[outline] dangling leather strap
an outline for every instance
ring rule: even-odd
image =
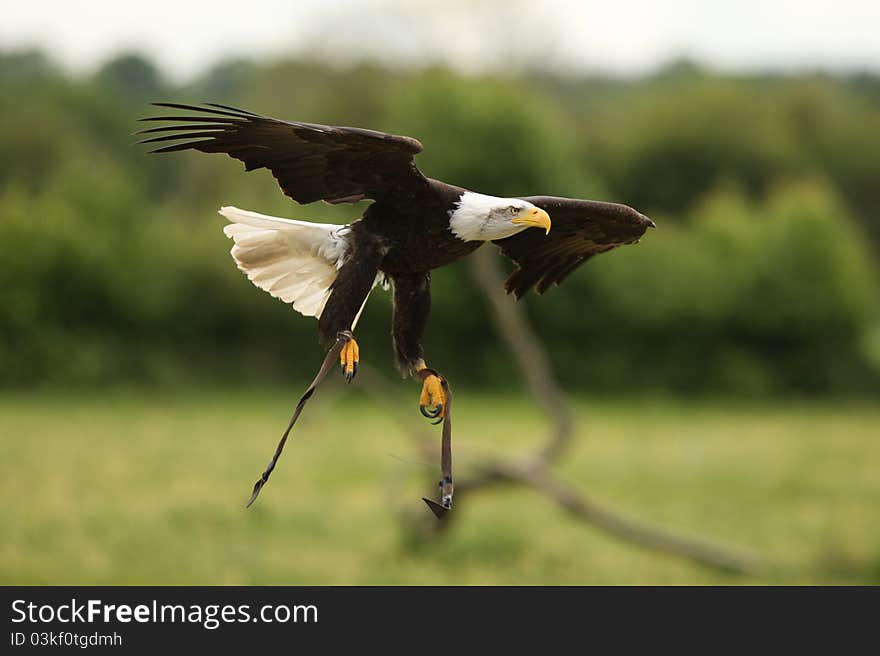
[[[427,498],[422,498],[437,518],[440,519],[451,509],[454,490],[452,475],[452,449],[451,445],[452,433],[451,414],[452,396],[448,381],[435,370],[426,367],[416,372],[415,376],[422,382],[430,375],[438,376],[446,399],[445,412],[443,418],[441,445],[441,472],[442,478],[439,483],[440,499],[439,503]]]
[[[257,498],[261,490],[268,480],[283,450],[290,432],[299,417],[307,402],[311,397],[317,387],[331,370],[336,366],[342,347],[353,339],[351,331],[342,331],[337,334],[337,341],[328,352],[319,371],[310,385],[304,393],[297,404],[292,416],[277,446],[274,454],[267,467],[255,484],[250,499],[245,507],[250,507]]]

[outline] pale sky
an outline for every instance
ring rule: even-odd
[[[151,0],[131,3],[123,0],[0,0],[0,52],[35,47],[45,50],[59,63],[73,72],[90,72],[116,53],[136,51],[149,56],[174,80],[188,80],[224,58],[266,59],[296,54],[344,61],[370,56],[395,64],[412,65],[440,61],[466,71],[516,67],[548,67],[631,76],[651,72],[664,63],[685,55],[713,68],[731,71],[821,69],[831,71],[869,70],[880,74],[880,0],[640,0],[467,1],[463,0],[254,0],[222,1]]]

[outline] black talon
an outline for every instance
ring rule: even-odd
[[[443,404],[439,404],[432,409],[428,409],[429,406],[420,405],[419,408],[422,415],[429,419],[437,419],[437,421],[429,422],[433,425],[437,425],[443,421],[443,416],[441,416],[443,408]]]

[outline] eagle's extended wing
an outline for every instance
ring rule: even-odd
[[[147,117],[142,121],[172,121],[178,124],[143,130],[137,134],[164,133],[159,136],[149,137],[138,143],[177,142],[151,151],[161,153],[192,149],[208,153],[225,153],[243,162],[247,171],[265,167],[270,170],[286,195],[303,204],[321,200],[332,203],[355,202],[364,198],[378,199],[390,193],[420,188],[427,183],[413,161],[413,156],[423,150],[422,144],[415,139],[363,129],[284,121],[217,104],[207,104],[203,107],[172,103],[153,103],[157,106],[185,110],[196,115]]]
[[[505,281],[505,289],[520,299],[533,285],[537,294],[542,294],[553,284],[558,284],[582,264],[593,256],[621,245],[637,241],[648,227],[655,227],[651,220],[628,206],[611,203],[546,196],[521,198],[549,212],[552,225],[549,235],[539,230],[526,230],[513,236],[493,242],[501,248],[502,253],[516,262],[519,266]]]

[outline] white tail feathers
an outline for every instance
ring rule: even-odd
[[[224,229],[224,233],[235,241],[231,254],[237,265],[255,285],[287,303],[303,315],[319,318],[331,293],[331,287],[344,260],[346,248],[344,236],[347,230],[346,226],[305,222],[268,216],[232,207],[222,207],[218,212],[231,222]]]

